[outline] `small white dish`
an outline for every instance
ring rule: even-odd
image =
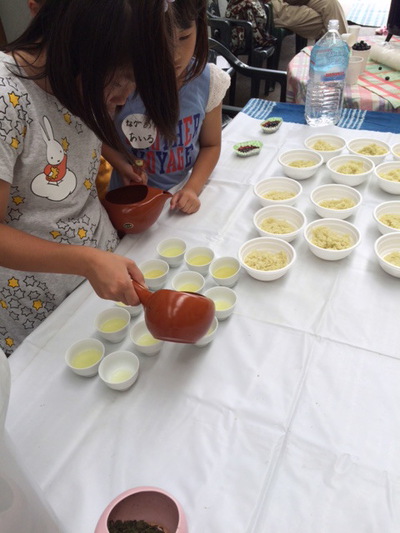
[[[263,132],[269,134],[274,133],[279,129],[283,122],[283,119],[280,117],[268,117],[267,119],[260,123],[260,126]]]
[[[353,187],[357,186],[365,182],[369,177],[373,171],[374,165],[370,159],[359,155],[340,155],[330,159],[327,163],[327,168],[330,173],[331,179],[336,183],[347,185]],[[363,166],[363,171],[355,174],[346,174],[337,170],[339,169],[352,164],[359,164]]]
[[[382,163],[375,168],[375,173],[379,187],[387,193],[396,195],[400,194],[400,177],[398,180],[392,179],[388,179],[388,177],[383,177],[383,175],[390,173],[396,172],[400,174],[400,160],[398,161],[394,161]]]
[[[361,194],[355,188],[340,184],[329,184],[319,186],[312,191],[310,198],[316,212],[320,216],[324,218],[332,218],[345,219],[354,214],[361,204],[362,198]],[[347,200],[353,201],[354,206],[342,208],[322,206],[320,202],[336,202],[337,207],[343,204]]]
[[[384,202],[375,207],[373,214],[373,217],[376,223],[379,230],[382,234],[391,233],[400,233],[400,201],[387,201],[389,202]]]
[[[117,343],[122,341],[125,337],[127,333],[131,317],[130,313],[126,309],[116,306],[102,311],[97,316],[95,320],[95,325],[97,333],[106,340],[112,343]]]
[[[249,275],[255,279],[262,281],[270,281],[275,280],[285,275],[292,266],[296,260],[296,252],[292,245],[281,239],[270,237],[258,237],[245,242],[240,248],[238,253],[240,263]],[[261,257],[259,258],[260,268],[250,266],[245,262],[249,254],[253,254],[253,252],[258,252]],[[268,270],[261,269],[266,266],[266,262],[271,262],[275,257],[279,263],[279,259],[286,259],[286,263],[283,267],[275,268]]]
[[[127,310],[130,313],[131,317],[134,317],[140,314],[143,309],[143,305],[139,304],[135,306],[130,306],[125,304],[121,302],[115,302],[116,307],[120,307]]]
[[[148,329],[144,319],[131,326],[133,327],[130,330],[130,338],[136,350],[144,354],[149,356],[157,354],[161,349],[164,344],[164,341],[154,338]]]
[[[282,153],[279,155],[278,160],[287,176],[294,179],[301,180],[312,177],[323,163],[323,158],[319,152],[307,149],[294,149]],[[310,162],[314,163],[310,166],[293,166],[293,164],[301,164],[299,163]]]
[[[71,346],[68,349],[65,355],[65,361],[68,367],[75,373],[81,376],[87,377],[91,377],[97,374],[100,363],[104,356],[105,348],[102,342],[94,338],[87,338],[76,342]]]
[[[302,192],[303,189],[301,184],[297,181],[287,177],[270,177],[262,180],[255,184],[253,190],[262,207],[269,205],[294,205]]]
[[[357,247],[360,242],[360,232],[354,225],[344,220],[333,218],[326,218],[316,220],[307,225],[304,231],[305,239],[311,252],[318,257],[322,259],[331,261],[343,259],[349,255]],[[350,246],[340,249],[329,248],[318,245],[314,243],[314,230],[319,228],[326,228],[331,233],[346,238],[348,237],[350,241]]]
[[[263,145],[262,141],[255,140],[250,141],[246,141],[240,142],[234,145],[233,149],[239,157],[247,157],[259,154]]]
[[[140,364],[138,358],[134,353],[124,350],[112,352],[101,361],[99,368],[99,377],[109,388],[120,391],[126,390],[134,384],[138,377]]]
[[[330,159],[340,154],[346,146],[346,140],[342,137],[338,135],[328,134],[324,134],[320,133],[322,134],[313,135],[305,139],[304,143],[307,149],[313,150],[319,153],[323,157],[323,161],[326,162]]]
[[[293,241],[302,230],[306,222],[305,215],[299,210],[292,206],[278,205],[273,206],[267,206],[260,209],[256,212],[253,218],[253,223],[260,236],[274,237],[282,239],[288,242]],[[271,224],[271,231],[262,228],[262,224],[270,219]],[[289,224],[293,229],[283,233],[285,224]],[[274,229],[277,231],[272,231]]]
[[[209,270],[209,267],[215,256],[214,251],[210,247],[202,246],[198,246],[189,249],[185,252],[184,258],[186,265],[188,269],[193,271],[198,272],[203,275],[207,274]]]
[[[218,326],[218,320],[215,315],[212,323],[207,333],[196,342],[195,341],[194,346],[201,347],[202,347],[210,343],[215,337],[217,332]]]
[[[166,261],[170,267],[175,267],[179,266],[182,262],[186,251],[186,244],[184,240],[179,238],[170,238],[162,241],[157,245],[157,252],[162,260]]]
[[[210,274],[213,279],[218,285],[230,287],[234,286],[237,282],[239,278],[241,268],[240,263],[235,257],[228,256],[224,256],[213,260],[210,266]]]
[[[400,143],[394,144],[396,145],[391,146],[391,153],[393,156],[394,160],[400,161]]]
[[[176,274],[172,280],[172,286],[174,290],[185,292],[199,293],[203,289],[205,282],[203,275],[198,272],[192,271],[183,271]]]
[[[391,254],[395,254],[398,261],[400,260],[400,233],[387,233],[387,234],[380,236],[375,243],[374,247],[375,253],[378,259],[380,265],[384,271],[391,275],[395,277],[400,278],[400,265],[398,266],[388,261]]]
[[[167,278],[169,270],[169,264],[165,261],[161,259],[154,259],[143,262],[139,266],[139,268],[142,272],[147,286],[150,290],[157,290],[161,288],[165,285]]]
[[[353,139],[347,142],[347,148],[349,152],[356,155],[360,155],[369,159],[376,165],[382,163],[385,158],[390,154],[390,147],[387,143],[383,141],[370,138],[356,138],[358,139]],[[375,148],[379,149],[385,152],[384,153],[375,155],[371,155],[369,152]]]
[[[231,316],[234,310],[236,304],[237,298],[235,291],[228,287],[224,286],[217,286],[209,289],[205,291],[204,295],[214,301],[215,309],[215,314],[216,318],[220,321],[224,320]]]

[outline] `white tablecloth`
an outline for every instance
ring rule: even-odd
[[[73,294],[11,356],[12,385],[7,430],[66,533],[91,533],[107,503],[125,489],[143,485],[158,486],[170,492],[181,502],[187,516],[190,533],[398,533],[400,529],[400,281],[381,271],[372,248],[379,235],[371,215],[375,204],[395,198],[381,191],[373,179],[358,188],[364,197],[361,208],[351,220],[361,230],[362,242],[352,255],[340,262],[326,262],[310,254],[302,235],[294,243],[299,259],[289,274],[274,282],[258,282],[243,272],[235,289],[239,300],[234,315],[220,324],[216,339],[205,348],[167,343],[156,357],[140,356],[140,377],[132,389],[122,393],[107,389],[97,377],[87,379],[76,376],[63,363],[66,348],[78,339],[94,335],[94,316],[112,303],[98,299],[87,282]],[[286,123],[273,135],[262,134],[258,121],[241,113],[224,131],[221,159],[201,197],[202,207],[195,215],[169,214],[169,202],[156,224],[143,234],[125,237],[118,251],[140,262],[156,256],[156,243],[168,236],[182,236],[190,246],[209,244],[218,256],[236,253],[243,241],[257,236],[251,220],[259,206],[252,185],[264,177],[283,175],[276,156],[280,151],[302,146],[303,140],[316,131],[307,126]],[[309,221],[316,218],[309,197],[312,188],[331,181],[324,166],[316,176],[302,182],[304,191],[297,204]],[[231,149],[235,142],[259,138],[265,144],[257,157],[238,158]],[[319,131],[339,132],[348,139],[372,133],[331,127]],[[400,135],[378,132],[375,137],[393,144],[400,141]],[[133,349],[128,338],[120,345],[107,345],[107,354],[120,346]],[[214,283],[207,277],[206,289]]]

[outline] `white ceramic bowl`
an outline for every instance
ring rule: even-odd
[[[387,233],[387,234],[380,236],[375,243],[374,249],[378,259],[380,265],[384,271],[393,276],[400,278],[400,266],[397,266],[386,260],[385,259],[389,254],[394,253],[400,253],[400,233]]]
[[[281,164],[284,172],[288,177],[300,180],[309,178],[315,174],[318,169],[323,163],[323,158],[319,153],[312,150],[304,149],[294,149],[281,153],[278,158],[279,163]],[[313,161],[314,165],[307,167],[294,167],[289,164],[296,161]]]
[[[391,233],[400,233],[400,228],[392,227],[390,224],[390,220],[387,220],[386,223],[380,220],[383,216],[391,215],[395,215],[400,218],[400,201],[388,201],[380,204],[374,209],[373,216],[379,230],[382,234]]]
[[[214,301],[215,307],[215,316],[219,321],[224,320],[231,316],[234,310],[236,304],[237,298],[236,293],[231,288],[224,286],[217,286],[209,289],[203,294]]]
[[[386,192],[390,194],[400,194],[400,181],[395,181],[384,178],[380,175],[393,171],[397,171],[400,172],[400,160],[398,161],[394,161],[382,163],[375,168],[375,173],[379,187]]]
[[[362,200],[362,196],[355,188],[340,184],[328,184],[326,185],[321,185],[312,191],[310,198],[316,212],[320,216],[326,218],[332,218],[345,219],[354,214],[360,206]],[[324,207],[320,205],[321,202],[326,201],[340,201],[346,199],[353,200],[354,206],[342,209]]]
[[[102,311],[96,316],[95,323],[96,330],[101,337],[112,343],[117,343],[122,341],[125,337],[128,331],[131,315],[127,310],[116,306]]]
[[[202,337],[195,343],[194,344],[195,346],[202,347],[210,343],[215,337],[217,332],[218,326],[218,320],[215,315],[212,323],[207,333]]]
[[[68,367],[75,373],[81,376],[87,377],[91,377],[97,374],[100,363],[104,356],[105,348],[102,342],[94,338],[89,338],[87,339],[83,339],[75,343],[70,347],[68,349],[65,355],[65,361]]]
[[[186,244],[184,240],[179,238],[170,238],[162,241],[157,245],[157,252],[162,260],[166,261],[170,267],[175,267],[179,266],[182,262],[186,251]]]
[[[285,241],[284,240],[272,237],[258,237],[243,243],[238,252],[240,263],[250,276],[258,280],[265,281],[271,281],[279,278],[286,274],[293,265],[296,259],[296,253],[292,245]],[[288,262],[284,267],[271,270],[260,270],[249,266],[244,262],[249,253],[252,253],[257,251],[264,253],[275,254],[282,252],[286,254]]]
[[[192,271],[183,271],[176,274],[172,280],[172,286],[174,290],[186,292],[199,293],[203,289],[205,282],[203,275],[198,272]]]
[[[358,245],[360,241],[360,232],[354,225],[344,220],[333,218],[325,218],[316,220],[307,225],[304,232],[305,239],[311,251],[319,258],[332,261],[342,259],[350,254]],[[324,248],[316,245],[312,242],[313,236],[313,230],[319,227],[325,227],[334,232],[341,235],[349,235],[352,243],[352,245],[344,249],[340,249]]]
[[[267,206],[260,209],[256,212],[253,218],[253,223],[260,236],[274,237],[282,239],[288,242],[293,241],[301,231],[305,225],[306,221],[305,215],[299,210],[292,206],[278,205]],[[274,219],[273,222],[277,221],[289,223],[294,228],[293,231],[285,233],[280,233],[264,230],[261,226],[264,220],[269,218]]]
[[[400,143],[397,143],[391,147],[391,152],[393,156],[394,160],[396,160],[400,161]]]
[[[130,330],[130,338],[134,346],[135,350],[139,351],[146,355],[153,355],[158,354],[165,342],[155,338],[154,338],[148,329],[145,320],[141,320],[132,326]]]
[[[203,246],[199,246],[197,247],[193,247],[186,251],[184,258],[186,265],[188,269],[199,273],[203,275],[207,274],[209,270],[209,267],[215,255],[213,250],[209,247]]]
[[[210,266],[210,274],[215,282],[219,285],[230,287],[234,286],[237,282],[239,278],[241,269],[240,262],[234,257],[228,256],[224,256],[213,260]]]
[[[134,353],[124,350],[112,352],[101,361],[99,368],[99,376],[104,383],[110,388],[115,390],[122,391],[126,390],[134,384],[137,379],[139,372],[139,359]]]
[[[115,302],[115,305],[118,307],[124,308],[125,309],[130,313],[131,317],[134,317],[140,314],[143,309],[143,307],[141,304],[134,306],[130,306],[125,304],[121,302]]]
[[[347,185],[352,187],[357,186],[365,182],[371,174],[374,168],[374,164],[368,158],[357,155],[340,155],[330,159],[327,163],[327,168],[330,173],[331,179],[336,183]],[[342,165],[348,164],[351,162],[361,162],[364,168],[364,172],[357,174],[344,174],[337,171]]]
[[[342,137],[338,135],[328,134],[322,134],[313,135],[305,139],[304,143],[306,148],[317,152],[323,157],[323,161],[326,162],[330,159],[340,154],[346,146],[346,140]],[[328,150],[314,148],[317,142],[327,143],[331,146],[336,148]]]
[[[294,205],[299,197],[303,189],[300,183],[297,181],[287,177],[270,177],[262,180],[255,184],[253,190],[261,206],[274,205],[280,204],[281,205]],[[289,198],[278,199],[280,194],[292,194]],[[275,195],[276,199],[264,197],[268,194]]]
[[[157,290],[161,288],[165,285],[167,278],[169,270],[169,264],[165,261],[161,259],[154,259],[143,262],[139,266],[139,268],[142,272],[147,286],[150,290]]]
[[[356,138],[358,139],[353,139],[347,142],[347,149],[351,154],[360,155],[369,159],[376,165],[380,164],[390,153],[390,146],[386,143],[380,140],[369,138]],[[371,155],[364,153],[360,153],[360,151],[371,145],[376,145],[385,150],[385,153],[380,155]]]

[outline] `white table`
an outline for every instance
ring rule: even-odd
[[[190,533],[348,533],[398,533],[400,521],[400,355],[399,330],[400,281],[381,271],[372,248],[379,235],[371,216],[375,204],[394,198],[380,190],[373,179],[359,187],[364,202],[352,221],[359,227],[363,241],[350,257],[338,262],[325,262],[312,255],[301,235],[294,243],[299,259],[290,273],[275,282],[258,282],[243,272],[236,288],[238,300],[235,314],[221,325],[214,343],[204,348],[166,343],[159,355],[151,358],[140,355],[141,370],[138,382],[123,394],[106,388],[97,377],[88,379],[75,376],[64,364],[64,352],[73,341],[94,334],[94,315],[111,304],[98,298],[86,282],[18,348],[11,358],[12,384],[7,430],[66,533],[91,533],[107,503],[125,489],[143,485],[159,486],[177,497],[186,512]],[[145,233],[124,238],[118,251],[140,262],[156,256],[155,245],[168,235],[183,237],[189,246],[209,244],[217,255],[235,254],[243,241],[257,236],[251,220],[259,206],[251,188],[263,177],[282,175],[276,156],[280,151],[301,146],[304,138],[316,131],[307,126],[286,123],[273,135],[262,134],[257,120],[241,114],[224,129],[221,159],[201,197],[202,209],[192,216],[169,214],[167,204],[158,222]],[[297,205],[310,221],[316,218],[309,199],[312,188],[331,181],[323,167],[316,176],[302,182],[304,191]],[[260,156],[240,159],[232,151],[233,143],[250,139],[260,139],[265,143]],[[347,139],[372,133],[331,127],[322,130],[342,133]],[[393,144],[400,141],[400,134],[377,133],[375,137]],[[131,349],[128,338],[120,346]],[[107,345],[108,353],[119,345]],[[214,284],[207,278],[206,288]]]

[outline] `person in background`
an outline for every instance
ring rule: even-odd
[[[0,51],[0,158],[2,165],[0,180],[0,346],[7,355],[86,278],[100,297],[133,305],[140,303],[130,280],[145,281],[134,260],[111,253],[118,245],[118,237],[97,195],[95,183],[103,141],[116,149],[122,148],[113,120],[116,111],[135,88],[142,96],[149,117],[167,139],[174,139],[178,114],[178,95],[172,49],[173,14],[165,0],[47,0],[21,36]]]
[[[345,14],[339,0],[270,0],[273,8],[274,23],[276,27],[282,27],[290,30],[296,34],[307,39],[317,40],[327,32],[329,20],[335,19],[339,21],[339,34],[347,33],[347,23]]]
[[[149,119],[145,104],[137,92],[133,93],[116,116],[116,124],[123,141],[128,147],[134,159],[143,161],[147,173],[149,185],[167,190],[184,182],[183,186],[172,196],[170,207],[188,214],[196,212],[200,206],[199,196],[219,158],[221,145],[221,135],[222,101],[230,82],[230,76],[213,64],[208,64],[207,5],[206,0],[174,0],[173,6],[177,28],[175,42],[175,69],[179,91],[179,118],[174,143],[169,142]],[[103,154],[114,168],[110,185],[110,189],[134,183],[146,181],[145,173],[137,173],[137,161],[135,165],[121,154],[103,145]]]

